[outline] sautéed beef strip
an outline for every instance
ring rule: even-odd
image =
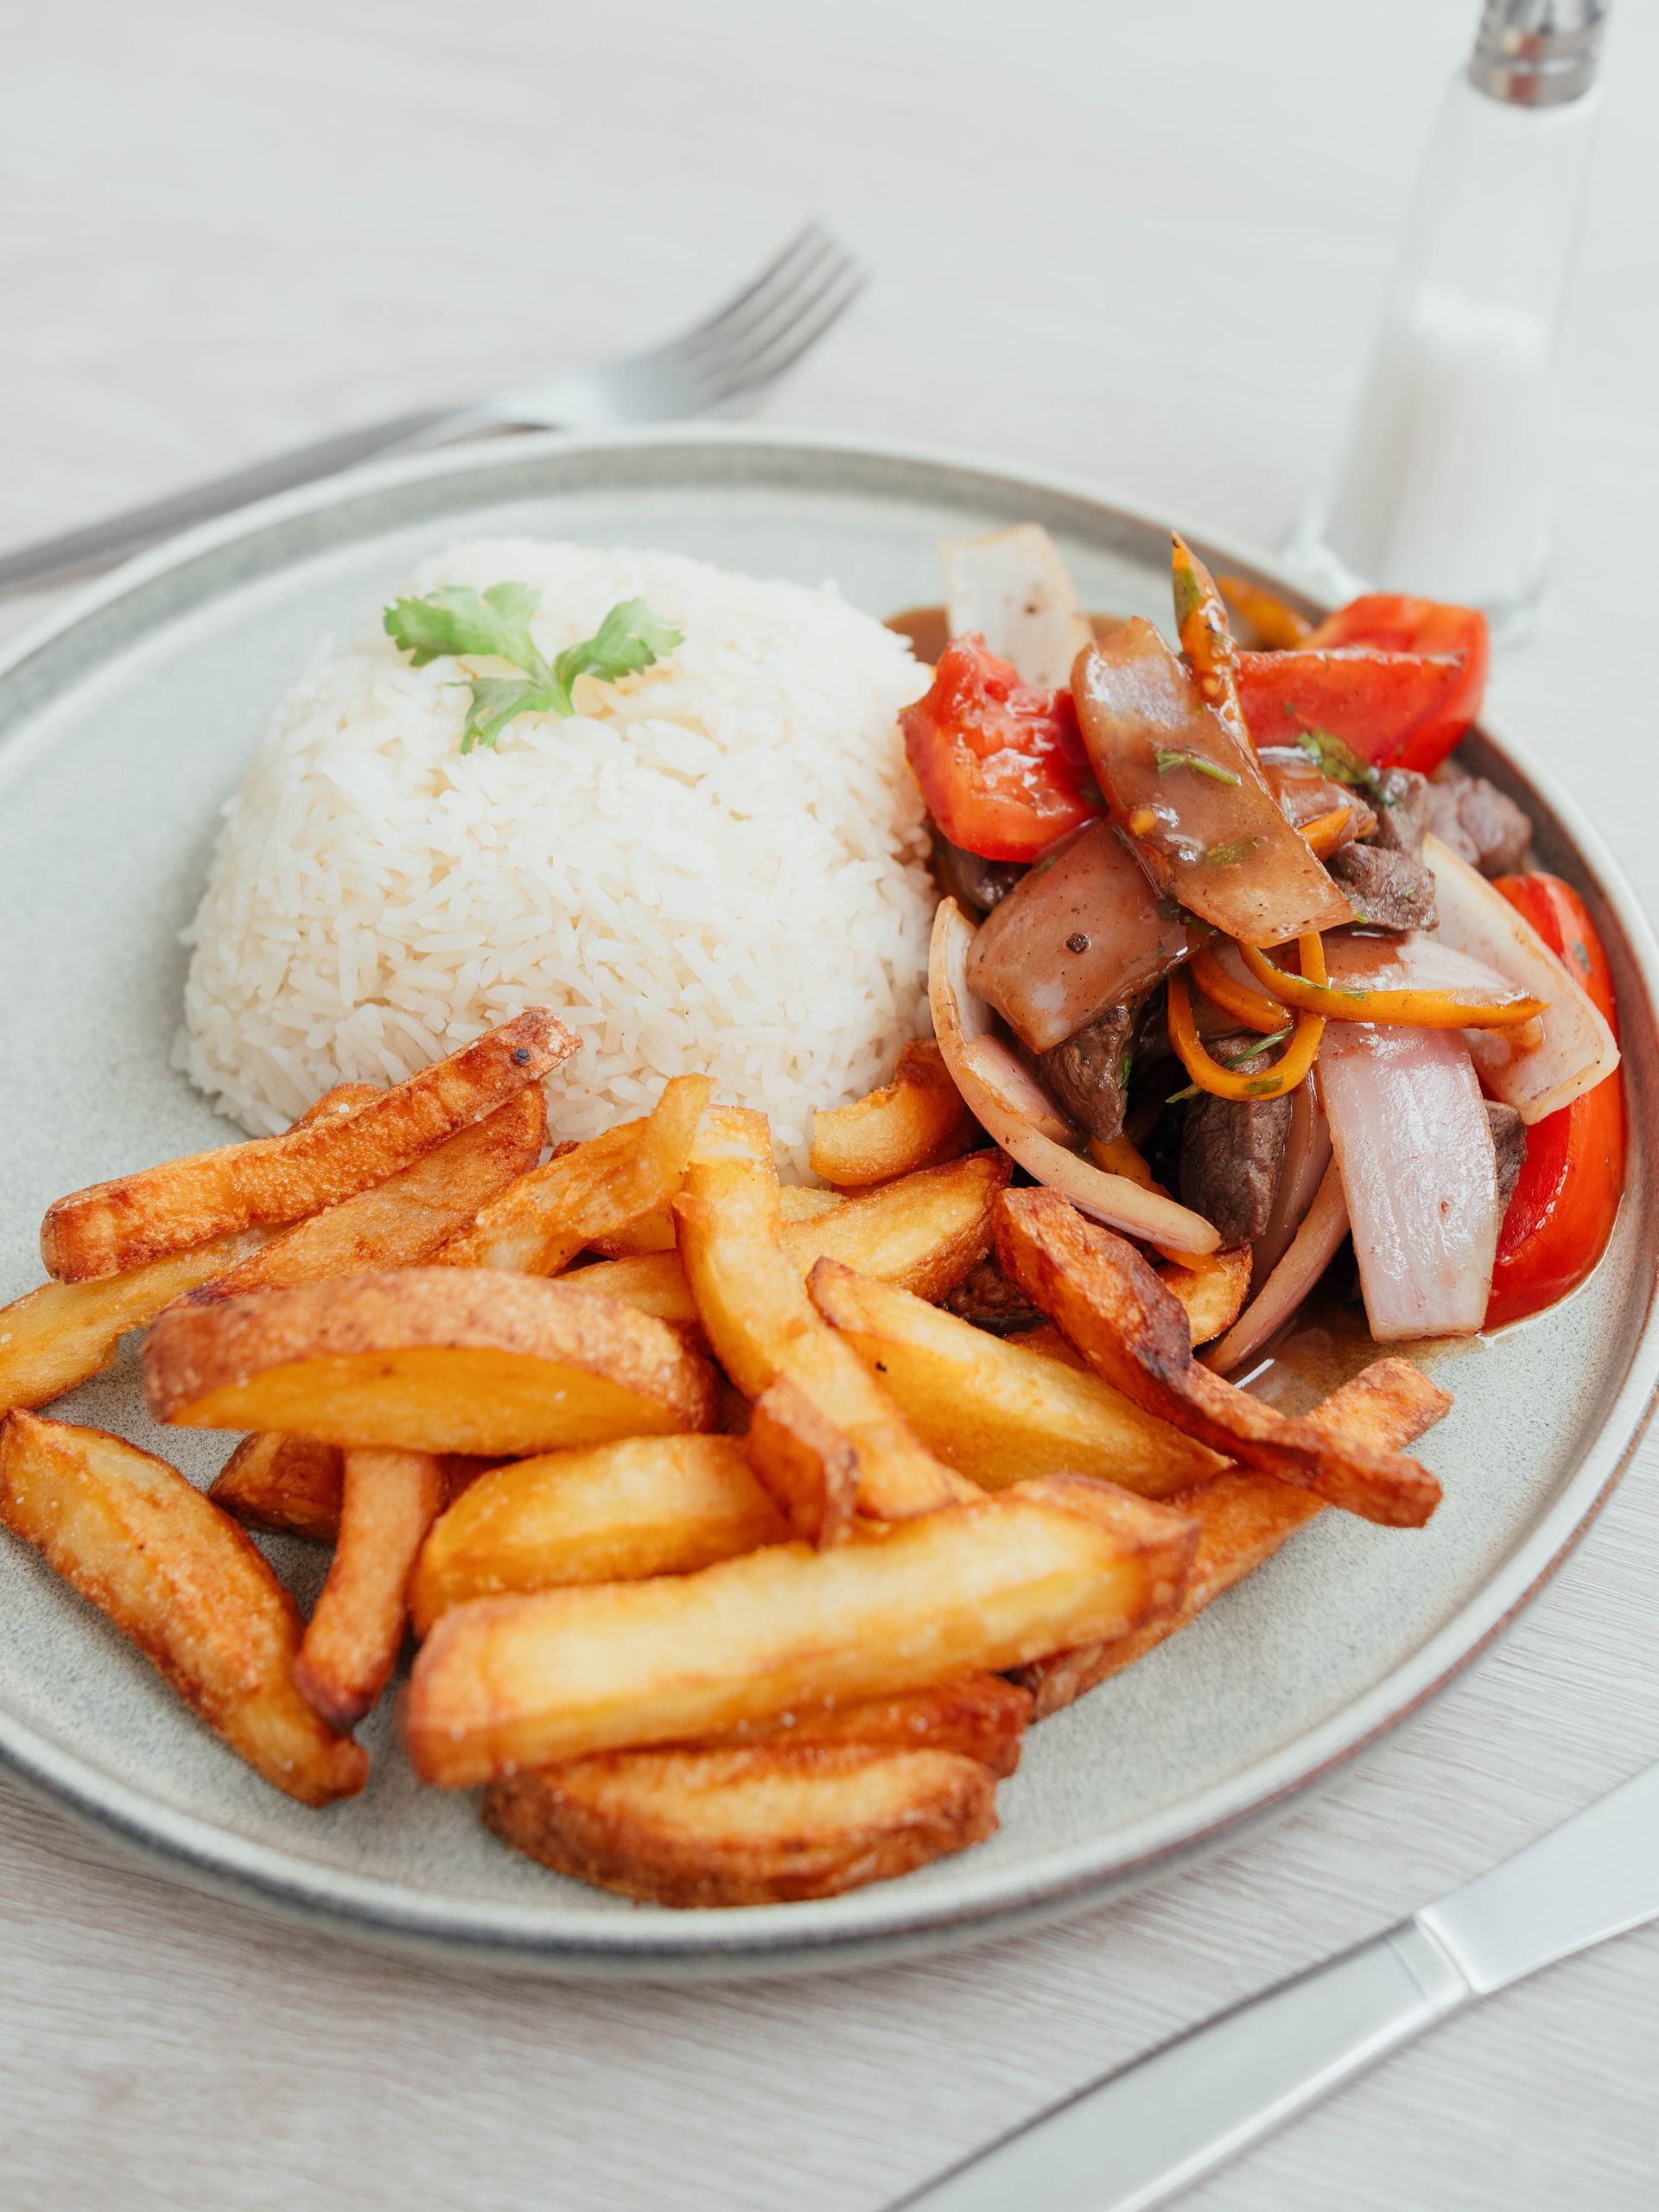
[[[1524,865],[1531,841],[1531,823],[1523,811],[1486,778],[1470,775],[1448,760],[1425,787],[1425,826],[1457,855],[1490,878],[1516,872]]]
[[[1327,861],[1330,873],[1353,906],[1356,919],[1369,925],[1394,931],[1431,930],[1437,925],[1433,876],[1423,863],[1402,852],[1358,843],[1338,849]]]
[[[1115,1006],[1058,1045],[1039,1055],[1038,1068],[1045,1084],[1068,1116],[1092,1137],[1107,1143],[1122,1132],[1126,1100],[1127,1058],[1135,1026],[1135,1008],[1125,1003]]]
[[[1182,1130],[1179,1160],[1179,1190],[1182,1201],[1212,1221],[1225,1246],[1255,1242],[1268,1230],[1291,1128],[1292,1099],[1231,1101],[1203,1093],[1187,1103]],[[1215,1054],[1231,1064],[1252,1040],[1242,1033],[1213,1043]],[[1248,1074],[1267,1070],[1272,1056],[1260,1052],[1236,1063]]]

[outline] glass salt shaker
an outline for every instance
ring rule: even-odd
[[[1595,77],[1607,0],[1487,0],[1471,57],[1445,96],[1414,195],[1342,468],[1327,502],[1306,519],[1291,553],[1313,585],[1343,598],[1365,588],[1400,590],[1484,607],[1497,635],[1516,635],[1529,625],[1542,590],[1549,532],[1549,461],[1556,359],[1601,98]]]

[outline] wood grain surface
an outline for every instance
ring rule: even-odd
[[[709,1],[575,0],[289,0],[276,9],[63,0],[9,16],[0,94],[0,543],[32,536],[353,420],[627,347],[694,313],[800,218],[822,212],[857,246],[878,279],[855,319],[772,404],[775,419],[925,438],[1069,469],[1269,543],[1282,537],[1336,442],[1427,118],[1473,27],[1474,0],[1152,7],[1052,0]],[[1503,1644],[1413,1724],[1275,1827],[1114,1909],[938,1960],[815,1980],[670,1989],[519,1984],[389,1960],[173,1886],[0,1784],[0,2199],[10,2208],[335,2208],[867,2212],[989,2133],[1222,2005],[1357,1938],[1488,1864],[1659,1752],[1659,1452],[1651,1442],[1579,1553]],[[1188,2198],[1220,2212],[1624,2211],[1659,2202],[1659,1929],[1558,1968],[1452,2024]],[[1651,114],[1659,21],[1630,6],[1611,29],[1605,127],[1567,356],[1554,588],[1537,638],[1501,659],[1494,696],[1592,811],[1651,906],[1659,890],[1659,772],[1646,619],[1659,598],[1654,384],[1659,177]]]

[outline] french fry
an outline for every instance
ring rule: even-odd
[[[808,1284],[816,1307],[863,1361],[931,1452],[985,1489],[999,1490],[1035,1476],[1069,1471],[1109,1479],[1145,1497],[1165,1497],[1218,1471],[1227,1462],[1166,1423],[1143,1412],[1092,1372],[1030,1347],[1030,1336],[1000,1338],[905,1292],[825,1260],[816,1263]]]
[[[590,1237],[588,1249],[605,1259],[620,1259],[650,1254],[671,1254],[677,1249],[672,1215],[665,1206],[644,1216],[613,1234]],[[780,1183],[779,1198],[785,1227],[817,1219],[847,1203],[841,1192]]]
[[[779,1740],[796,1745],[855,1743],[893,1748],[947,1750],[979,1760],[998,1778],[1007,1778],[1018,1768],[1024,1733],[1033,1711],[1031,1692],[1000,1674],[969,1674],[927,1688],[808,1713],[788,1713],[779,1719],[734,1731],[730,1741],[749,1743]]]
[[[441,1462],[423,1452],[374,1450],[345,1452],[337,1545],[328,1576],[303,1637],[294,1671],[295,1684],[311,1707],[333,1728],[346,1732],[373,1707],[392,1673],[408,1622],[407,1587],[416,1559],[443,1504],[446,1485]]]
[[[72,1193],[50,1206],[41,1228],[41,1251],[48,1274],[69,1282],[108,1276],[247,1228],[283,1226],[378,1183],[548,1073],[577,1047],[575,1037],[550,1013],[534,1011],[521,1015],[346,1115],[326,1115],[284,1134],[181,1159]]]
[[[785,1248],[766,1116],[730,1115],[728,1134],[693,1157],[674,1209],[681,1259],[702,1325],[725,1370],[740,1389],[757,1402],[784,1377],[793,1388],[766,1405],[757,1446],[756,1470],[801,1525],[814,1525],[820,1544],[846,1534],[845,1478],[849,1452],[856,1472],[856,1503],[862,1513],[884,1521],[936,1511],[973,1491],[927,1452],[851,1351],[819,1319]]]
[[[810,1159],[810,1168],[828,1183],[842,1187],[863,1186],[887,1181],[959,1154],[979,1139],[978,1127],[952,1082],[936,1043],[908,1042],[901,1051],[892,1082],[849,1106],[814,1113]]]
[[[54,1570],[106,1615],[201,1719],[268,1781],[299,1801],[318,1806],[361,1790],[369,1763],[360,1746],[330,1732],[295,1689],[292,1675],[302,1626],[293,1601],[245,1533],[169,1465],[108,1434],[14,1411],[0,1425],[0,1522],[41,1552]]]
[[[1020,1678],[1035,1696],[1034,1719],[1046,1718],[1136,1660],[1195,1618],[1210,1603],[1270,1558],[1294,1531],[1326,1508],[1317,1497],[1264,1474],[1236,1469],[1172,1502],[1198,1522],[1200,1535],[1191,1580],[1177,1609],[1116,1639],[1061,1653],[1022,1670]],[[1333,1435],[1344,1435],[1379,1451],[1402,1450],[1446,1413],[1452,1401],[1420,1370],[1397,1357],[1370,1364],[1306,1417],[1308,1425]]]
[[[998,1202],[997,1248],[1001,1267],[1040,1310],[1047,1313],[1103,1377],[1142,1408],[1240,1464],[1311,1491],[1325,1501],[1389,1526],[1421,1526],[1440,1502],[1440,1486],[1426,1468],[1405,1456],[1286,1416],[1230,1384],[1193,1359],[1187,1314],[1133,1246],[1084,1218],[1052,1191],[1036,1187],[1004,1192]]]
[[[1160,1281],[1186,1312],[1191,1344],[1196,1347],[1223,1335],[1231,1326],[1246,1304],[1251,1279],[1252,1256],[1249,1246],[1226,1248],[1207,1255],[1192,1255],[1156,1269]]]
[[[917,1173],[847,1201],[830,1212],[788,1225],[784,1229],[784,1249],[803,1279],[818,1257],[832,1257],[878,1279],[894,1281],[929,1300],[943,1298],[980,1264],[991,1247],[993,1198],[1010,1178],[1010,1163],[1001,1153],[985,1151]],[[663,1252],[583,1268],[581,1281],[660,1319],[680,1325],[696,1323],[697,1313],[677,1256]]]
[[[254,1230],[235,1234],[100,1280],[73,1284],[48,1282],[0,1310],[0,1410],[43,1407],[113,1365],[124,1334],[148,1325],[168,1302],[215,1278],[261,1246],[268,1232]],[[346,1116],[381,1095],[378,1086],[350,1083],[334,1087],[295,1122],[296,1129],[323,1118]]]
[[[685,1075],[668,1081],[657,1107],[645,1120],[607,1133],[528,1173],[480,1211],[477,1220],[437,1252],[437,1263],[548,1276],[558,1274],[590,1241],[664,1207],[678,1188],[713,1087],[708,1077]]]
[[[761,1484],[784,1514],[794,1535],[823,1548],[842,1541],[852,1534],[859,1491],[859,1459],[849,1439],[824,1416],[804,1391],[783,1372],[753,1402],[747,1438],[750,1462]]]
[[[480,1208],[535,1165],[545,1136],[545,1101],[538,1085],[524,1088],[485,1119],[463,1129],[385,1180],[286,1230],[213,1281],[188,1293],[191,1302],[202,1303],[332,1278],[421,1265],[471,1222]]]
[[[266,1433],[246,1436],[235,1448],[207,1491],[211,1500],[248,1528],[332,1544],[338,1535],[343,1483],[343,1451],[312,1438]],[[445,1505],[453,1504],[474,1482],[501,1464],[499,1459],[447,1452],[437,1457],[443,1478]]]
[[[426,1268],[270,1291],[207,1306],[174,1306],[159,1318],[145,1346],[146,1398],[156,1418],[187,1427],[252,1429],[309,1436],[343,1446],[467,1452],[502,1458],[626,1436],[710,1428],[718,1410],[713,1373],[676,1332],[638,1312],[569,1283],[485,1271]]]
[[[486,1795],[482,1817],[504,1842],[556,1871],[640,1901],[688,1909],[745,1906],[824,1897],[906,1872],[988,1837],[996,1827],[994,1777],[976,1761],[947,1751],[888,1749],[858,1744],[800,1748],[777,1742],[739,1749],[628,1752],[598,1757],[494,1783]]]
[[[450,1608],[481,1597],[690,1572],[788,1537],[784,1520],[753,1475],[742,1443],[730,1437],[702,1435],[637,1438],[587,1450],[553,1452],[512,1463],[476,1483],[438,1519],[423,1548],[410,1587],[415,1631],[423,1637]]]
[[[461,1787],[599,1751],[697,1738],[806,1707],[828,1707],[926,1688],[970,1670],[1001,1670],[1128,1630],[1179,1602],[1198,1535],[1192,1520],[1084,1477],[1048,1477],[823,1552],[797,1542],[773,1546],[689,1575],[481,1600],[446,1613],[421,1649],[406,1707],[408,1745],[417,1775],[437,1786]]]

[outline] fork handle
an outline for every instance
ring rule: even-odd
[[[505,426],[485,410],[449,406],[414,411],[302,445],[247,467],[207,480],[172,496],[118,512],[98,523],[23,547],[0,557],[0,595],[104,569],[149,543],[279,493],[298,487],[392,451],[419,449],[480,429]]]
[[[1148,2212],[1470,1999],[1472,1991],[1441,1946],[1414,1921],[1409,1921],[1217,2017],[1142,2059],[1096,2082],[888,2209],[888,2212],[1011,2212],[1011,2207],[1041,2207],[1044,2212]]]

